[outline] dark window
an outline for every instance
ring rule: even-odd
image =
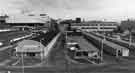
[[[84,56],[88,56],[88,52],[86,51],[84,51],[83,54]]]
[[[74,46],[77,48],[79,48],[79,45],[77,44]]]
[[[80,52],[76,52],[76,56],[81,56],[83,54]]]
[[[114,29],[116,27],[100,27],[100,29]]]
[[[122,53],[119,49],[118,51],[118,55],[121,56],[122,56]]]
[[[35,56],[35,53],[27,53],[27,56]]]

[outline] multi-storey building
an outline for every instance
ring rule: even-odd
[[[108,32],[112,31],[117,28],[118,24],[119,23],[113,22],[85,22],[83,23],[73,23],[71,24],[71,28],[75,28],[80,29],[84,31],[89,31],[87,32],[94,31],[110,31]]]

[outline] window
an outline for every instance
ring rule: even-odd
[[[82,29],[97,29],[97,27],[82,27]]]
[[[83,51],[83,56],[88,56],[88,52],[87,51]]]
[[[82,56],[82,53],[80,52],[76,52],[76,56]]]
[[[35,56],[35,53],[27,53],[27,56]]]
[[[118,52],[118,56],[122,56],[122,53],[119,49]]]
[[[112,27],[102,27],[99,29],[115,29]]]

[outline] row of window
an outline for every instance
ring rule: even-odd
[[[105,28],[99,27],[101,28],[95,27],[83,27],[80,29],[116,29],[114,28],[109,27],[111,28]]]
[[[71,26],[99,26],[97,25],[102,26],[117,26],[117,24],[111,24],[113,23],[109,24],[71,24]]]

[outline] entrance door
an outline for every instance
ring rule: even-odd
[[[122,53],[119,49],[118,52],[118,56],[122,56]]]

